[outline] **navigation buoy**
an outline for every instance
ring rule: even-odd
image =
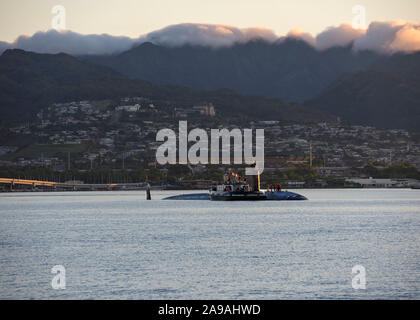
[[[150,184],[147,184],[146,194],[146,198],[147,200],[151,200],[151,199]]]

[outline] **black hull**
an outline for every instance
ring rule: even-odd
[[[284,191],[278,191],[276,192],[264,192],[266,193],[258,192],[232,192],[214,193],[210,195],[210,199],[214,201],[256,201],[269,200],[273,201],[292,200],[308,200],[305,196],[292,192]]]
[[[164,198],[163,200],[210,200],[210,196],[209,193],[195,193],[191,194],[185,194],[172,196]]]

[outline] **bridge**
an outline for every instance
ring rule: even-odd
[[[56,182],[46,181],[29,180],[21,179],[4,178],[0,178],[0,184],[19,185],[27,185],[36,187],[39,186],[49,186],[49,187],[53,186],[57,184]]]
[[[106,190],[123,189],[137,188],[137,189],[146,187],[147,183],[143,182],[137,183],[130,183],[118,184],[114,183],[106,184],[92,184],[70,183],[63,183],[51,181],[29,180],[25,179],[5,178],[0,178],[0,185],[8,186],[10,191],[13,191],[13,186],[29,186],[34,190],[39,187],[44,188],[50,188],[54,190]]]

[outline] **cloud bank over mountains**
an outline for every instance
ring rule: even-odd
[[[62,52],[74,55],[81,55],[86,54],[90,55],[103,54],[110,54],[127,50],[134,44],[135,40],[128,37],[121,37],[104,34],[98,35],[94,34],[88,35],[84,35],[70,31],[62,31],[50,30],[45,32],[38,32],[31,36],[19,36],[14,42],[9,45],[9,48],[14,48],[41,53],[58,53]],[[0,44],[0,51],[1,49],[1,42]]]
[[[265,28],[252,28],[240,29],[236,27],[222,25],[200,24],[185,23],[185,24],[172,25],[150,33],[144,36],[139,38],[139,42],[150,42],[167,46],[194,45],[198,45],[216,47],[230,46],[236,43],[244,43],[256,38],[260,38],[270,42],[274,41],[278,38],[273,31]]]
[[[370,24],[365,34],[354,41],[354,48],[357,50],[372,50],[385,53],[406,52],[420,51],[420,23],[415,23],[400,21],[385,22],[379,21]]]
[[[172,47],[186,45],[198,45],[216,48],[225,47],[238,43],[245,43],[254,39],[262,39],[269,42],[281,42],[288,38],[300,39],[306,42],[318,50],[325,50],[331,47],[353,45],[353,50],[372,50],[380,53],[391,54],[397,52],[403,52],[408,53],[420,50],[420,23],[400,21],[375,21],[370,24],[367,30],[355,29],[349,24],[342,24],[336,27],[330,27],[316,36],[299,29],[291,30],[286,36],[277,36],[272,30],[260,27],[250,28],[238,28],[233,26],[221,25],[188,23],[173,25],[164,28],[147,34],[136,39],[122,36],[113,36],[105,34],[99,35],[94,34],[84,35],[70,31],[61,31],[51,30],[44,32],[38,32],[31,36],[20,36],[12,43],[0,42],[0,53],[9,48],[15,48],[42,53],[56,53],[63,52],[74,55],[93,55],[118,53],[129,49],[133,46],[145,42],[150,42],[160,45]]]

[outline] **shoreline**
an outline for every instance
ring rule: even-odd
[[[67,193],[76,192],[82,192],[86,193],[93,192],[137,192],[142,191],[146,192],[148,190],[145,188],[141,189],[135,189],[103,190],[41,190],[21,190],[17,189],[10,191],[0,191],[0,194],[4,194],[11,193],[9,194],[18,193],[46,193],[63,192]],[[296,190],[362,190],[402,190],[406,189],[413,190],[419,190],[411,187],[325,187],[309,187],[307,188],[285,188],[281,191]],[[151,191],[166,192],[177,192],[175,191],[184,192],[205,192],[209,189],[198,189],[196,188],[192,189],[188,188],[182,189],[175,189],[153,188],[152,186]],[[260,190],[266,190],[264,187]]]

